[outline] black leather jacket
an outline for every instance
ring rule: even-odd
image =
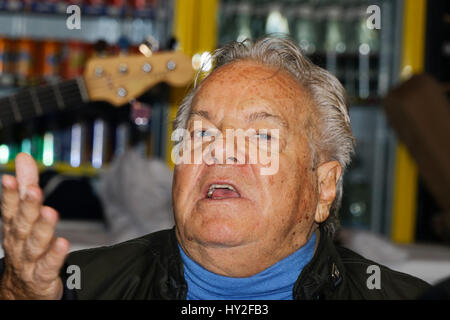
[[[63,299],[186,299],[187,285],[184,277],[183,266],[176,240],[175,229],[157,232],[112,246],[76,251],[69,255],[60,273],[65,287]],[[294,299],[415,299],[429,287],[426,282],[403,273],[395,271],[364,258],[348,249],[336,246],[326,234],[321,231],[317,248],[311,262],[303,269],[294,286],[293,293]],[[80,289],[68,289],[67,283],[71,283],[71,273],[66,273],[68,265],[76,265],[80,267],[81,276]],[[366,271],[372,264],[380,267],[380,288],[369,289],[367,281],[371,274]],[[0,275],[2,271],[2,261],[0,261]]]

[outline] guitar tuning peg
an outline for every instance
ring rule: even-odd
[[[158,40],[154,37],[150,35],[146,36],[144,41],[140,44],[142,45],[146,45],[152,52],[156,52],[159,51],[160,47],[160,44]]]
[[[178,49],[179,45],[179,43],[175,36],[171,36],[167,43],[167,47],[166,50],[171,51],[176,51]]]
[[[131,44],[128,38],[124,36],[121,36],[118,40],[117,44],[120,49],[121,52],[123,53],[127,53],[131,45]]]
[[[96,54],[101,57],[106,56],[108,47],[108,43],[104,40],[98,40],[94,45],[93,47]]]
[[[151,46],[149,46],[145,43],[141,43],[138,48],[139,48],[139,52],[141,52],[144,56],[149,57],[152,55],[152,51],[150,47]]]

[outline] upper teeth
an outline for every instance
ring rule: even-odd
[[[212,184],[209,188],[207,195],[209,199],[210,198],[211,198],[213,193],[215,189],[228,189],[234,191],[236,191],[234,187],[230,185],[226,184]]]

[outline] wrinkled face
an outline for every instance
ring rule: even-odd
[[[310,126],[304,126],[308,119],[313,119],[313,107],[307,92],[290,75],[250,61],[240,61],[221,67],[203,82],[195,97],[187,128],[194,137],[194,122],[201,121],[204,130],[213,128],[223,133],[224,137],[226,129],[254,129],[257,133],[264,129],[279,129],[278,171],[270,175],[262,175],[260,169],[269,165],[258,163],[248,163],[248,154],[245,163],[224,163],[178,164],[175,168],[173,187],[173,199],[178,238],[183,247],[187,248],[192,245],[227,247],[239,247],[257,248],[271,254],[278,248],[298,247],[299,243],[304,243],[308,232],[314,221],[314,214],[318,198],[316,178],[307,130],[311,130]],[[213,184],[232,186],[235,190],[215,190],[208,198],[208,192]],[[267,140],[271,137],[263,136]]]

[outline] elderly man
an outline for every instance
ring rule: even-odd
[[[331,240],[337,226],[337,215],[342,193],[342,175],[350,160],[354,145],[343,87],[334,76],[309,62],[294,43],[286,39],[264,38],[254,43],[232,43],[216,51],[213,57],[213,70],[186,96],[179,109],[174,127],[186,133],[179,138],[173,184],[173,203],[176,225],[172,230],[165,230],[112,246],[74,252],[66,256],[70,246],[65,239],[53,237],[58,214],[49,207],[42,206],[42,193],[38,186],[36,165],[29,155],[21,154],[16,158],[16,178],[4,175],[2,207],[5,257],[3,261],[0,296],[9,299],[323,299],[415,298],[428,286],[423,281],[376,264],[346,249],[335,246]],[[367,271],[369,266],[379,271],[380,280],[373,284]],[[240,144],[238,135],[227,135],[240,130],[246,134]],[[76,270],[81,276],[78,282],[71,276]],[[270,161],[262,161],[264,152],[270,155]]]

